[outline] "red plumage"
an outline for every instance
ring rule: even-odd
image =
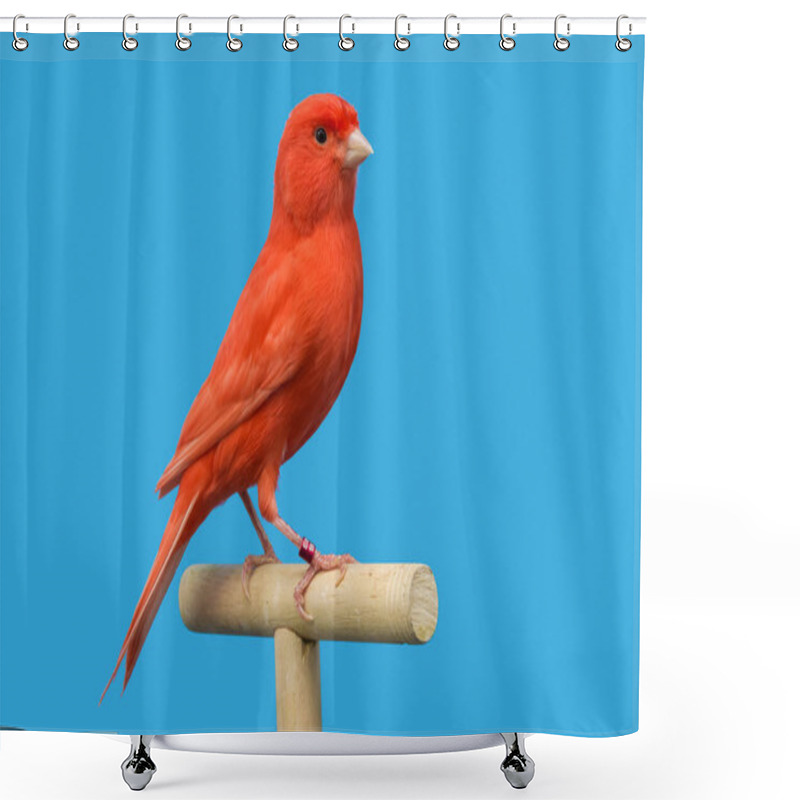
[[[173,578],[189,540],[211,510],[232,495],[256,485],[260,513],[298,544],[299,537],[278,516],[275,494],[280,466],[314,433],[331,408],[344,383],[357,349],[362,309],[362,264],[358,232],[353,212],[357,166],[373,151],[358,130],[358,116],[350,104],[334,95],[314,95],[297,104],[288,118],[277,154],[272,218],[268,237],[238,301],[212,367],[184,422],[176,452],[156,486],[161,497],[178,486],[178,493],[154,563],[138,603],[105,694],[125,656],[124,691],[159,606]],[[321,556],[316,567],[310,565],[308,582],[315,571],[341,565],[333,556]]]

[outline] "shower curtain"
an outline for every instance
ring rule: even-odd
[[[174,490],[160,500],[153,489],[176,451],[184,420],[207,377],[270,227],[278,146],[291,110],[315,93],[341,96],[358,114],[358,128],[375,151],[358,166],[354,205],[363,267],[363,308],[357,350],[340,392],[320,426],[281,468],[276,497],[280,516],[322,553],[349,553],[361,564],[425,564],[435,579],[438,606],[433,634],[420,644],[326,640],[319,642],[323,731],[433,736],[514,730],[602,737],[630,733],[638,728],[640,449],[642,35],[623,53],[612,35],[576,36],[562,53],[547,35],[520,36],[513,50],[500,49],[497,35],[462,36],[459,49],[447,51],[440,36],[418,35],[400,52],[389,35],[355,35],[352,50],[340,50],[337,35],[308,34],[288,53],[280,35],[245,35],[239,52],[227,50],[225,34],[196,34],[183,52],[170,34],[142,34],[136,51],[122,49],[119,34],[82,34],[78,50],[67,51],[62,35],[29,35],[25,52],[0,45],[1,135],[0,356],[0,726],[42,730],[168,733],[276,730],[274,639],[189,631],[179,611],[179,577],[192,564],[236,564],[263,549],[237,495],[212,509],[189,542],[161,604],[124,694],[121,673],[98,705],[176,501]],[[280,561],[307,566],[285,535],[263,522]],[[346,591],[353,563],[334,592]]]

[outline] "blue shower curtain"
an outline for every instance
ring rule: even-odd
[[[189,632],[180,618],[177,583],[182,570],[193,563],[237,564],[261,547],[237,497],[214,510],[190,542],[123,696],[120,677],[98,705],[169,516],[175,494],[157,500],[154,486],[174,451],[184,418],[208,371],[269,227],[276,151],[289,111],[311,93],[332,92],[350,101],[375,152],[359,169],[355,204],[364,268],[363,323],[356,357],[339,399],[315,435],[282,469],[277,497],[282,516],[324,552],[351,552],[360,562],[425,563],[435,574],[439,605],[436,632],[425,645],[321,642],[323,730],[420,736],[518,730],[602,737],[630,733],[638,728],[641,289],[641,173],[643,36],[621,53],[613,36],[574,36],[567,52],[557,52],[551,36],[523,36],[509,53],[498,48],[498,36],[464,36],[457,51],[444,50],[441,36],[412,35],[409,51],[397,52],[391,36],[358,35],[352,52],[340,51],[336,35],[306,35],[295,53],[285,52],[280,35],[245,35],[241,52],[228,52],[223,34],[195,34],[190,51],[178,52],[173,34],[141,35],[138,50],[126,53],[117,34],[85,34],[77,51],[67,52],[59,35],[31,35],[24,53],[0,43],[1,138],[0,348],[0,725],[42,730],[154,733],[275,730],[273,640]],[[279,558],[296,563],[298,550],[267,525]]]

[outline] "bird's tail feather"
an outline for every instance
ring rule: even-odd
[[[198,495],[188,498],[179,491],[168,523],[148,578],[137,605],[113,672],[100,698],[99,706],[115,677],[124,656],[126,660],[123,688],[124,692],[147,635],[162,601],[172,580],[191,537],[203,519],[204,514],[196,512],[192,514]]]

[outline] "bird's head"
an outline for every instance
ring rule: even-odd
[[[279,145],[275,177],[275,200],[292,219],[303,225],[330,213],[352,213],[357,167],[374,151],[359,129],[357,113],[351,105],[339,96],[331,94],[315,94],[301,101],[290,113]]]

